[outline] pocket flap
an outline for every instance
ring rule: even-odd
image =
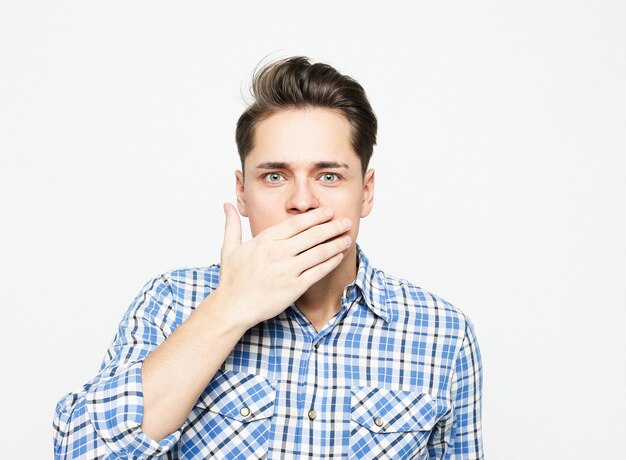
[[[245,422],[267,418],[273,416],[276,393],[275,385],[266,378],[258,375],[241,373],[227,370],[219,369],[213,378],[200,396],[195,406],[200,408],[204,408],[230,418]]]
[[[431,430],[436,421],[436,401],[427,393],[367,387],[352,387],[351,416],[352,420],[374,432],[382,432],[386,433]]]

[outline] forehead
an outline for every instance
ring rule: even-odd
[[[347,165],[350,169],[355,168],[360,164],[359,158],[353,150],[350,142],[351,136],[351,125],[345,116],[337,111],[324,108],[308,108],[306,109],[286,109],[278,111],[256,125],[254,140],[254,146],[246,159],[246,164],[253,168],[262,163],[273,162],[279,162],[307,166],[321,162],[335,162]]]

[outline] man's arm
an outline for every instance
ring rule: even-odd
[[[435,429],[431,436],[428,447],[430,458],[450,460],[483,460],[482,429],[481,423],[482,413],[482,360],[473,325],[470,319],[466,317],[465,330],[465,335],[454,365],[451,386],[451,395],[452,407],[451,412]]]
[[[224,317],[225,305],[214,290],[172,334],[175,321],[175,309],[171,287],[160,276],[147,283],[125,314],[115,338],[108,350],[98,375],[79,392],[67,394],[57,405],[53,424],[55,431],[54,441],[56,458],[93,458],[113,452],[117,457],[143,459],[163,455],[178,442],[184,422],[201,393],[245,330]],[[146,425],[146,413],[150,418]]]
[[[141,374],[141,365],[146,356],[165,340],[175,323],[172,292],[164,277],[158,276],[147,282],[143,287],[123,316],[116,335],[106,353],[98,374],[79,391],[66,394],[56,405],[53,424],[55,458],[103,458],[113,453],[115,457],[144,459],[167,452],[178,440],[181,432],[174,433],[169,439],[158,442],[146,435],[140,428],[143,402]]]
[[[163,454],[175,445],[193,405],[229,353],[248,328],[281,312],[312,285],[336,267],[350,243],[340,237],[349,227],[325,214],[322,209],[294,216],[261,233],[248,243],[242,244],[239,217],[231,205],[225,208],[227,217],[218,290],[204,299],[188,319],[177,328],[171,326],[176,321],[166,316],[175,315],[171,288],[165,285],[152,286],[137,297],[125,317],[97,377],[85,385],[82,392],[68,394],[57,405],[54,422],[56,458],[71,458],[106,447],[119,456],[127,455],[141,459]]]

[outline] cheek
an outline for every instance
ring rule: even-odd
[[[350,218],[354,224],[354,220],[360,217],[362,205],[362,195],[353,192],[349,193],[345,193],[329,194],[325,203],[321,204],[333,207],[337,216]]]
[[[321,190],[319,197],[323,205],[333,206],[338,212],[341,211],[348,217],[355,208],[359,207],[359,211],[362,200],[362,194],[350,187],[339,187],[337,188],[329,188]]]
[[[276,200],[270,200],[263,197],[255,196],[254,198],[246,201],[248,216],[252,237],[256,236],[260,232],[280,222],[280,218],[283,214],[278,201]]]

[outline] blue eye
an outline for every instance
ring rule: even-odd
[[[279,173],[273,172],[272,172],[265,174],[264,177],[282,177]],[[278,182],[278,180],[271,180],[271,179],[268,181],[273,182]]]
[[[336,182],[339,178],[338,174],[334,173],[324,173],[322,177],[326,177],[330,176],[333,177],[333,176],[337,179],[335,180],[329,180],[324,182]]]

